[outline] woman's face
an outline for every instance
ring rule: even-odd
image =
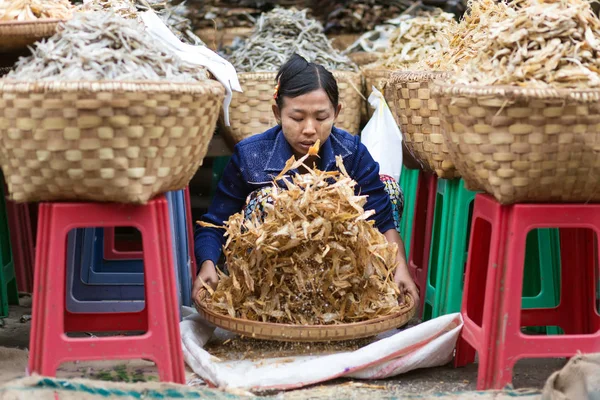
[[[326,93],[322,88],[293,98],[289,97],[284,97],[282,110],[277,105],[273,105],[273,111],[277,120],[281,123],[284,136],[292,148],[295,155],[298,158],[306,155],[310,147],[319,139],[322,145],[329,137],[333,125],[341,109],[341,104],[334,108]]]

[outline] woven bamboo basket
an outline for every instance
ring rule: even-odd
[[[244,93],[234,92],[230,108],[230,126],[221,126],[223,134],[228,142],[234,145],[242,140],[255,134],[260,133],[278,124],[271,109],[274,103],[273,96],[275,85],[276,72],[265,72],[261,73],[239,73],[238,78]],[[344,71],[334,71],[333,74],[337,81],[340,95],[339,100],[343,108],[334,125],[355,135],[359,133],[360,125],[360,110],[363,105],[362,88],[362,78],[359,73]]]
[[[16,21],[0,22],[0,53],[9,51],[13,51],[24,48],[42,39],[52,36],[56,33],[59,23],[64,22],[56,19],[49,20],[21,21]]]
[[[250,36],[254,29],[250,27],[235,27],[233,28],[226,28],[222,29],[206,28],[195,31],[195,33],[207,46],[209,48],[216,51],[224,47],[232,45],[233,41],[237,37],[244,39]]]
[[[381,53],[373,52],[355,52],[348,55],[353,62],[359,66],[367,65],[375,62],[381,57]]]
[[[600,90],[540,90],[512,87],[490,87],[456,86],[438,81],[431,92],[440,106],[441,118],[452,158],[457,168],[470,187],[479,186],[492,195],[502,204],[526,202],[600,202]]]
[[[432,98],[430,89],[435,79],[446,79],[449,74],[444,72],[412,71],[395,71],[390,78],[390,84],[395,88],[394,105],[405,141],[407,147],[420,162],[425,171],[434,171],[439,178],[450,179],[458,178],[459,175],[449,154],[448,147],[442,134],[439,109],[436,101]]]
[[[167,191],[183,189],[187,185],[202,162],[213,134],[225,89],[216,81],[208,80],[194,84],[111,82],[59,82],[33,83],[10,81],[0,82],[0,163],[6,179],[11,198],[18,202],[87,200],[143,204],[156,195]]]
[[[327,34],[327,36],[330,40],[333,48],[341,51],[345,50],[357,40],[360,38],[361,34],[357,33],[344,33],[342,34]]]
[[[389,78],[393,71],[391,70],[379,68],[370,68],[366,67],[361,68],[365,83],[365,96],[368,100],[368,98],[371,93],[373,85],[381,92],[385,95],[387,83]],[[374,109],[370,107],[367,100],[365,100],[366,116],[366,120],[370,119],[374,111]],[[389,103],[387,97],[385,102],[388,102],[389,107],[393,109],[393,102]]]
[[[195,301],[196,308],[202,317],[214,325],[232,332],[248,337],[259,339],[278,341],[309,342],[324,342],[348,340],[375,336],[380,333],[406,325],[414,316],[416,311],[414,301],[410,296],[406,296],[407,301],[403,307],[398,313],[362,322],[331,325],[302,325],[267,323],[234,318],[217,313],[204,307],[201,302]],[[200,297],[204,296],[201,291]]]

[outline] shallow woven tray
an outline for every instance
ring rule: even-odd
[[[513,87],[483,87],[451,85],[437,80],[431,92],[439,104],[441,117],[451,156],[457,168],[470,187],[479,186],[492,195],[502,204],[526,202],[600,202],[600,90],[536,90]]]
[[[359,66],[370,64],[376,61],[381,57],[382,53],[374,52],[355,52],[349,54],[349,58],[356,64]]]
[[[9,81],[0,81],[0,162],[12,200],[19,202],[58,201],[106,201],[128,203],[144,203],[154,196],[167,191],[183,189],[189,182],[201,164],[214,131],[224,93],[222,85],[216,81],[209,80],[193,84],[137,82],[55,82],[33,83]]]
[[[233,92],[232,100],[230,108],[230,127],[221,124],[222,133],[226,138],[227,142],[234,145],[240,141],[255,134],[261,133],[277,124],[272,109],[276,72],[264,72],[262,73],[239,73],[238,78],[244,93]],[[345,130],[354,135],[359,134],[361,113],[360,112],[363,103],[362,92],[362,78],[359,73],[344,71],[334,71],[333,74],[337,81],[339,90],[339,101],[343,108],[334,126]]]
[[[327,34],[328,39],[329,38],[334,49],[341,50],[341,51],[345,50],[357,40],[360,38],[361,34],[357,33],[345,33],[341,34]]]
[[[370,337],[407,324],[414,317],[416,310],[414,301],[410,296],[406,296],[407,304],[403,310],[398,313],[363,322],[332,325],[298,325],[256,322],[223,315],[207,309],[197,302],[195,304],[200,315],[209,322],[219,327],[244,336],[259,339],[279,341],[310,342],[319,342],[338,341]]]
[[[250,36],[253,32],[253,28],[247,27],[239,27],[235,28],[227,28],[219,30],[212,28],[206,28],[195,31],[195,34],[211,49],[215,51],[227,46],[231,46],[235,38],[238,37],[244,39]]]
[[[460,176],[456,169],[450,156],[447,144],[443,136],[438,106],[436,102],[432,97],[430,87],[434,79],[443,79],[449,76],[448,73],[442,72],[414,71],[397,71],[390,75],[389,84],[394,87],[394,105],[407,147],[421,163],[425,170],[434,171],[438,177],[446,179],[453,179]]]
[[[65,21],[55,19],[49,20],[23,21],[16,21],[0,22],[0,53],[8,51],[12,51],[24,48],[42,39],[50,37],[56,33],[58,24]]]

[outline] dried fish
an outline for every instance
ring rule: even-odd
[[[228,59],[239,72],[260,72],[277,71],[280,67],[292,54],[297,53],[312,62],[318,63],[330,70],[358,71],[357,67],[349,58],[333,48],[327,38],[323,33],[323,26],[317,21],[307,17],[307,10],[302,10],[277,8],[272,11],[261,15],[251,36],[245,40],[243,46],[236,48]]]
[[[172,32],[183,42],[194,45],[205,45],[200,38],[193,33],[191,22],[186,16],[188,12],[186,5],[183,3],[173,6],[172,2],[167,0],[92,0],[85,3],[81,8],[82,11],[106,11],[111,10],[125,18],[137,19],[141,22],[138,16],[138,12],[142,12],[147,10],[152,9]]]
[[[442,12],[439,8],[433,11],[421,12],[415,17],[401,20],[398,26],[391,35],[389,48],[380,60],[364,68],[408,69],[415,66],[433,55],[439,55],[447,48],[450,36],[458,26],[453,14]]]
[[[28,21],[42,19],[58,19],[65,20],[71,18],[75,7],[67,0],[0,0],[0,21]]]
[[[56,34],[47,40],[36,43],[31,56],[18,59],[15,69],[3,78],[27,81],[52,80],[133,80],[188,82],[208,79],[206,69],[184,62],[168,50],[156,44],[146,32],[144,26],[135,20],[127,20],[111,11],[106,12],[83,12],[75,14]]]
[[[450,81],[461,84],[496,85],[515,85],[536,88],[600,88],[600,19],[595,15],[589,1],[583,0],[515,0],[507,4],[506,17],[492,23],[476,48],[476,53]]]
[[[396,263],[397,245],[388,242],[367,218],[373,213],[364,211],[367,196],[355,196],[354,188],[356,184],[344,170],[341,158],[337,157],[338,171],[324,172],[304,165],[308,155],[296,161],[292,156],[282,173],[273,180],[283,179],[287,190],[282,190],[273,182],[273,205],[263,214],[257,210],[246,220],[243,212],[234,215],[225,223],[227,240],[224,250],[229,275],[222,274],[217,288],[212,295],[201,300],[205,306],[218,312],[233,317],[266,322],[301,324],[331,324],[357,322],[395,313],[402,309],[398,301],[399,291],[393,280]],[[309,173],[288,176],[287,172],[303,165]]]

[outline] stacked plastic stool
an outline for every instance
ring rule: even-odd
[[[474,361],[476,350],[479,357],[477,389],[499,389],[512,382],[512,371],[515,364],[521,358],[571,357],[579,352],[593,353],[598,351],[600,343],[600,316],[595,304],[598,262],[597,241],[600,234],[600,204],[526,204],[502,205],[488,195],[478,194],[475,200],[466,273],[465,290],[461,311],[464,324],[457,346],[455,365],[462,366]],[[527,235],[533,228],[560,228],[561,283],[560,292],[560,305],[552,308],[522,309],[521,295],[522,291]],[[564,330],[564,335],[525,335],[520,328],[524,326],[559,326]]]
[[[69,248],[71,252],[76,252],[81,255],[70,262],[68,268],[69,276],[73,278],[69,283],[67,297],[67,309],[72,312],[140,311],[144,306],[144,271],[141,246],[133,242],[129,243],[130,251],[117,251],[114,228],[88,228],[77,230],[76,235],[83,237],[79,242],[71,236]],[[191,305],[191,291],[192,269],[189,251],[186,200],[184,191],[167,192],[166,196],[169,206],[169,214],[175,266],[179,299],[183,305]]]
[[[416,201],[417,189],[419,178],[420,170],[414,169],[409,169],[403,166],[399,184],[403,192],[404,200],[404,207],[401,220],[400,235],[403,240],[407,257],[410,257],[410,249],[412,230],[414,222],[414,213]]]
[[[476,192],[467,190],[462,179],[447,180],[439,178],[438,183],[428,274],[427,287],[423,320],[427,320],[443,315],[460,311],[463,293],[464,269],[468,255],[467,248],[471,222],[471,214]],[[550,229],[540,229],[529,234],[525,266],[525,284],[523,292],[523,308],[548,307],[558,306],[558,284],[556,274],[560,268],[558,231]],[[555,328],[548,333],[558,333]]]
[[[9,305],[18,305],[19,303],[17,283],[15,275],[14,264],[14,260],[12,254],[11,242],[9,232],[6,203],[2,186],[0,188],[0,318],[7,317],[9,312]]]
[[[419,175],[415,199],[413,217],[413,223],[410,242],[410,248],[408,256],[408,266],[410,274],[418,288],[420,293],[420,299],[419,310],[423,310],[425,299],[431,237],[436,196],[437,178],[434,174],[425,173],[421,171]]]
[[[156,363],[161,381],[185,383],[183,358],[180,341],[179,324],[179,306],[172,248],[171,227],[169,219],[169,206],[165,196],[161,195],[143,205],[104,203],[41,203],[39,209],[39,219],[36,252],[32,323],[30,345],[29,372],[53,377],[61,363],[78,360],[132,359],[147,359]],[[73,313],[66,309],[67,243],[67,236],[75,237],[73,228],[107,227],[130,226],[137,228],[142,236],[143,250],[145,308],[136,312],[98,313],[89,312]],[[145,333],[139,336],[95,337],[75,338],[66,336],[66,332],[103,332],[140,330],[140,326]],[[77,258],[77,253],[71,253],[73,258]]]

